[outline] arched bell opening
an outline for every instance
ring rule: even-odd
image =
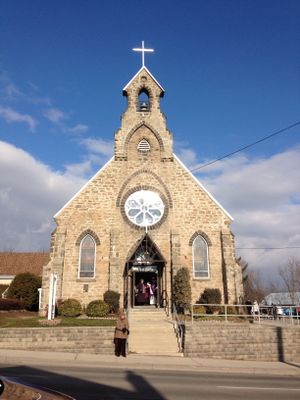
[[[146,88],[142,88],[139,92],[138,97],[137,110],[140,112],[149,112],[150,110],[150,96],[148,91]]]
[[[166,282],[164,274],[166,262],[159,250],[148,234],[145,234],[130,253],[126,262],[124,273],[124,306],[127,308],[157,308],[164,307],[164,295],[166,288]]]

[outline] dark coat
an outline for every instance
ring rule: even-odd
[[[146,292],[146,288],[144,284],[139,282],[137,290],[138,289],[137,297],[136,299],[138,303],[144,303],[146,300],[146,295],[145,297]]]

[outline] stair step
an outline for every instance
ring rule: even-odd
[[[130,331],[131,331],[129,339],[129,352],[137,354],[166,355],[177,355],[179,354],[177,341],[173,327],[172,321],[166,315],[165,311],[161,309],[135,309],[130,311],[129,315]]]

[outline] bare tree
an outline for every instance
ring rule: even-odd
[[[247,262],[240,257],[237,260],[237,262],[241,267],[243,279],[244,293],[244,301],[251,301],[252,304],[255,300],[261,302],[268,293],[270,293],[270,287],[266,283],[262,277],[260,272],[255,270],[248,269],[249,266]]]
[[[290,295],[292,303],[296,305],[296,292],[300,292],[300,260],[296,258],[290,258],[287,264],[279,269],[279,275],[281,279],[285,289],[287,290]]]

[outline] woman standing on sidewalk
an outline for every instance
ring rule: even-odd
[[[124,311],[120,311],[118,316],[117,323],[115,330],[114,338],[115,350],[115,354],[118,358],[121,355],[126,358],[126,344],[129,333],[129,324],[125,314]]]

